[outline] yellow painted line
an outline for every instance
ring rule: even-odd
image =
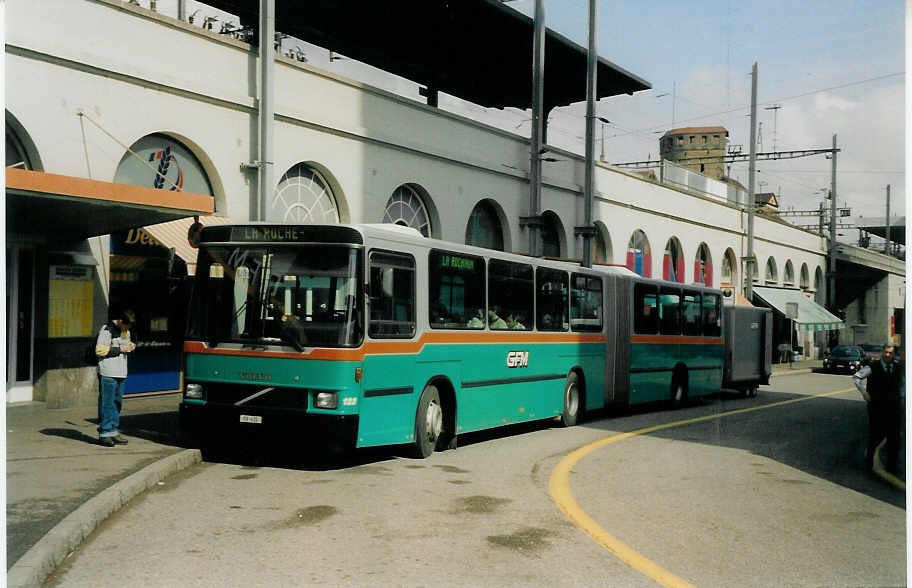
[[[694,588],[693,584],[666,570],[654,562],[643,556],[605,530],[580,507],[573,498],[569,483],[569,476],[574,466],[584,457],[590,453],[607,445],[633,437],[662,430],[785,405],[843,393],[855,391],[854,387],[832,392],[823,393],[742,409],[735,410],[652,426],[626,433],[614,435],[589,444],[574,451],[561,460],[552,472],[549,483],[550,495],[562,512],[578,527],[594,540],[628,565],[664,586],[671,588]]]
[[[900,479],[885,469],[882,465],[880,454],[881,450],[885,447],[886,439],[876,448],[873,460],[873,472],[895,487],[900,490],[905,491],[906,487],[904,481]]]

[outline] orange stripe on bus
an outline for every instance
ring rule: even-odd
[[[183,348],[185,352],[232,356],[262,356],[301,359],[348,361],[361,361],[367,355],[402,354],[417,354],[427,344],[499,344],[506,343],[519,345],[526,344],[559,343],[604,343],[606,339],[604,335],[593,335],[550,333],[489,333],[436,333],[430,332],[425,334],[416,341],[368,341],[361,348],[353,349],[331,348],[315,348],[308,352],[297,353],[291,352],[270,352],[266,355],[263,351],[241,349],[211,348],[204,342],[191,341],[185,342]]]
[[[671,344],[710,345],[720,345],[724,343],[722,337],[715,338],[699,337],[677,336],[650,336],[641,335],[641,336],[631,336],[631,343],[654,344]]]

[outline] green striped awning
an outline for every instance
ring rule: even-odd
[[[764,287],[753,287],[751,291],[784,316],[788,316],[788,303],[797,303],[798,317],[795,321],[797,329],[811,331],[826,331],[842,329],[846,326],[843,321],[809,298],[801,290]]]

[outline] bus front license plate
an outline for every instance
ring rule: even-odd
[[[262,424],[262,416],[252,415],[240,415],[240,423]]]

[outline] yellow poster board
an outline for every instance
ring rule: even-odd
[[[50,269],[48,334],[49,338],[74,337],[93,337],[93,314],[94,268],[90,266],[67,266],[51,265]]]

